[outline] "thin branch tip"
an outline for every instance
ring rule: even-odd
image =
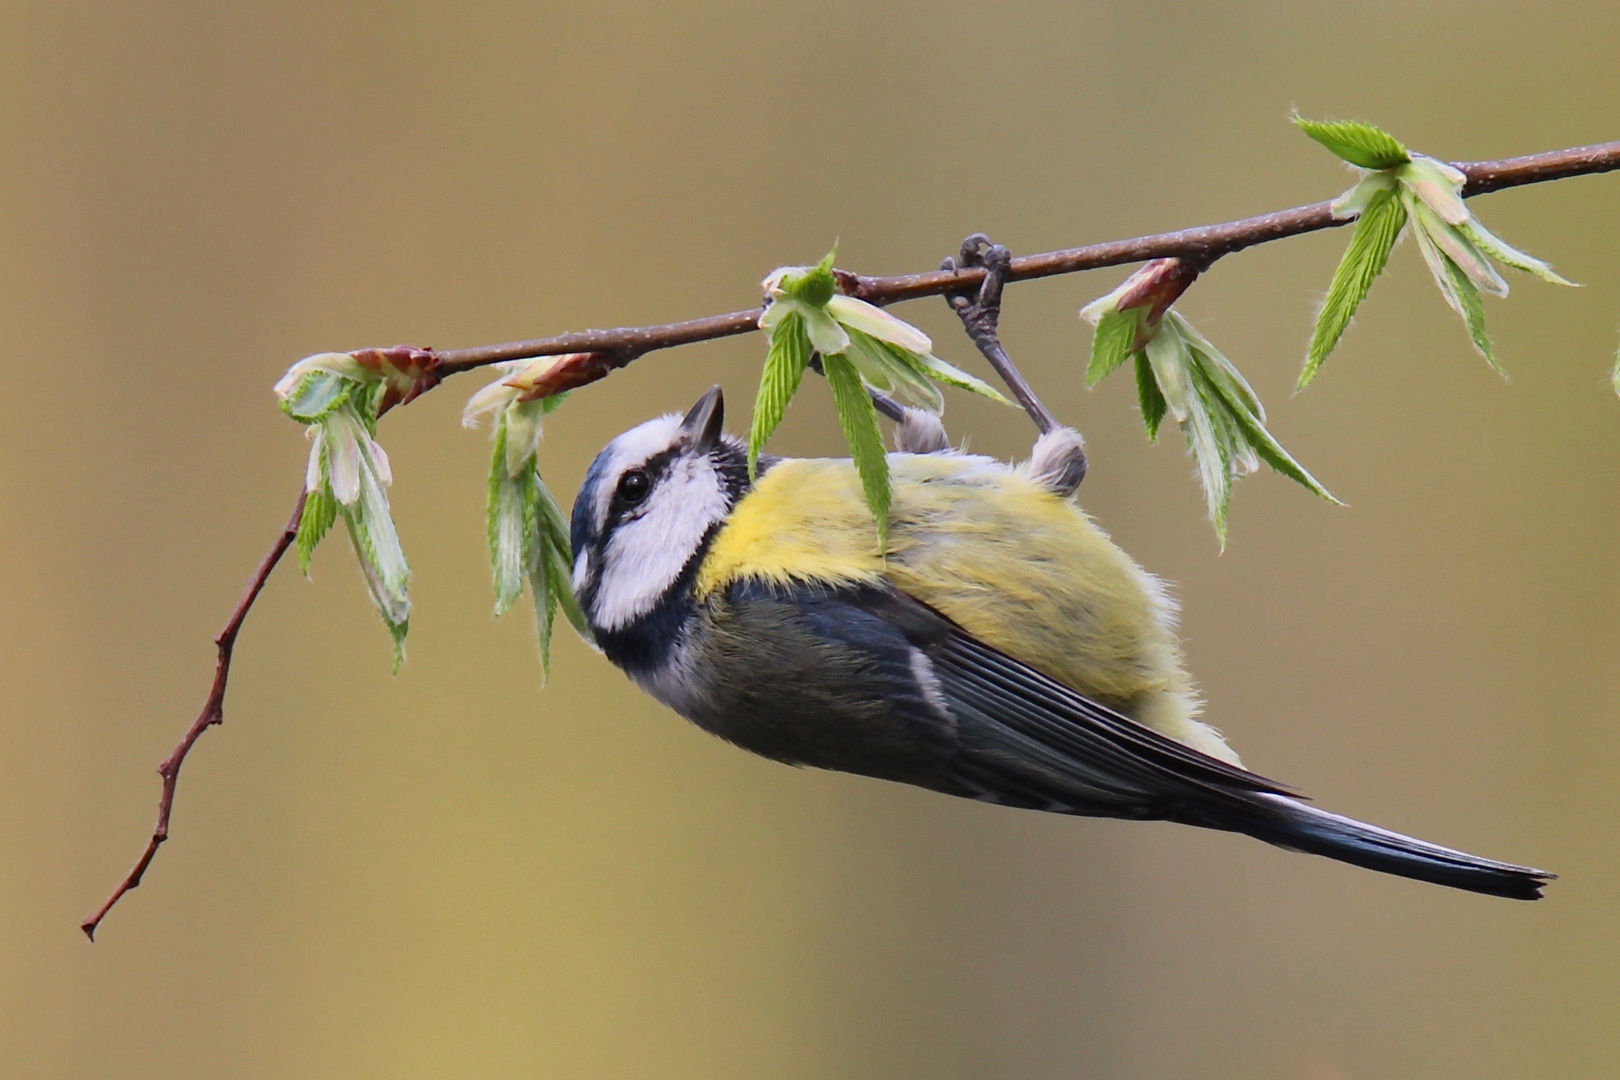
[[[80,927],[93,944],[96,930],[115,905],[129,892],[138,887],[160,848],[169,838],[171,817],[181,769],[192,747],[208,728],[223,723],[224,703],[235,641],[242,625],[273,571],[295,540],[308,493],[301,490],[292,514],[257,568],[223,628],[214,638],[216,646],[216,667],[214,679],[202,709],[171,752],[158,766],[157,771],[162,780],[157,819],[144,851],[134,866],[103,903]]]

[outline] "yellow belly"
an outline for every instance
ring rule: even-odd
[[[846,459],[792,459],[777,463],[737,505],[711,548],[695,587],[700,598],[741,578],[777,583],[890,584],[935,608],[979,639],[1081,692],[1205,753],[1236,763],[1236,756],[1213,730],[1196,720],[1197,703],[1181,662],[1173,627],[1173,609],[1159,584],[1107,538],[1071,500],[1061,498],[998,461],[973,456],[891,454],[894,493],[887,557],[878,555],[876,531],[851,462]]]

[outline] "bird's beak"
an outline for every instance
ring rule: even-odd
[[[717,384],[695,403],[682,422],[680,430],[684,441],[699,453],[707,453],[719,444],[724,418],[724,405],[722,389]]]

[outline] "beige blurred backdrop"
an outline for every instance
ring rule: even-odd
[[[1286,123],[1287,110],[1374,120],[1436,156],[1483,159],[1618,137],[1615,6],[1606,3],[1284,4],[7,4],[0,8],[0,322],[7,344],[0,469],[0,1075],[67,1078],[954,1077],[1286,1078],[1598,1076],[1620,1071],[1620,755],[1614,658],[1620,639],[1620,405],[1605,383],[1620,317],[1620,177],[1580,179],[1481,199],[1485,220],[1587,287],[1562,291],[1521,276],[1487,313],[1512,382],[1492,376],[1406,246],[1317,384],[1290,396],[1312,317],[1346,234],[1314,235],[1223,260],[1182,306],[1257,384],[1288,446],[1350,506],[1334,509],[1269,473],[1238,486],[1230,550],[1219,555],[1177,434],[1146,444],[1126,373],[1087,394],[1078,306],[1120,280],[1113,271],[1016,287],[1007,305],[1008,345],[1057,411],[1088,434],[1094,466],[1081,500],[1144,565],[1178,583],[1190,659],[1218,723],[1251,764],[1350,814],[1565,875],[1540,905],[1481,899],[1183,828],[1049,818],[755,760],[688,727],[568,635],[543,691],[526,613],[494,621],[481,535],[487,437],[456,422],[480,376],[461,377],[384,422],[400,529],[415,572],[410,659],[398,678],[342,537],[320,550],[310,584],[284,566],[244,631],[224,728],[208,733],[186,767],[170,845],[90,947],[76,928],[142,847],[159,787],[152,769],[197,710],[213,664],[210,639],[293,500],[307,445],[268,391],[289,362],[312,351],[402,342],[454,346],[745,308],[773,265],[814,260],[839,238],[841,265],[873,274],[925,269],[978,228],[1025,252],[1244,216],[1335,195],[1349,175]],[[742,427],[763,345],[753,337],[654,355],[577,395],[548,425],[542,464],[565,500],[602,442],[722,380]],[[1028,448],[1021,418],[955,397],[949,419],[976,449],[1010,457]],[[809,385],[777,441],[786,453],[833,453],[840,445],[821,386]],[[904,306],[957,362],[977,363],[939,301]]]

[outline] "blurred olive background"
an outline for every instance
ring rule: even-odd
[[[873,274],[926,269],[977,228],[1024,252],[1229,219],[1335,195],[1349,175],[1286,123],[1287,111],[1375,120],[1430,154],[1478,160],[1620,136],[1612,3],[1217,4],[7,4],[0,8],[0,316],[10,359],[0,407],[0,680],[0,1061],[13,1077],[1142,1077],[1276,1078],[1585,1076],[1620,1070],[1617,649],[1620,645],[1620,403],[1605,384],[1620,315],[1620,178],[1590,178],[1493,195],[1476,205],[1490,225],[1588,287],[1564,291],[1521,276],[1487,313],[1512,383],[1490,374],[1406,245],[1317,384],[1290,397],[1314,309],[1348,234],[1306,236],[1223,260],[1182,305],[1267,397],[1279,436],[1350,508],[1332,508],[1269,473],[1238,485],[1230,550],[1219,555],[1177,433],[1146,444],[1126,372],[1087,394],[1078,305],[1114,286],[1120,270],[1018,286],[1007,303],[1007,343],[1056,410],[1087,433],[1094,463],[1081,500],[1144,565],[1178,584],[1191,667],[1245,761],[1349,814],[1565,875],[1542,904],[1525,906],[1409,883],[1211,833],[1031,815],[754,759],[689,728],[567,635],[543,691],[527,613],[492,619],[481,519],[488,439],[457,424],[472,374],[386,419],[398,521],[415,573],[410,659],[398,678],[342,536],[320,550],[311,585],[283,566],[242,637],[225,727],[204,738],[184,773],[172,842],[89,947],[76,927],[141,850],[159,789],[152,768],[195,714],[213,665],[210,639],[295,498],[307,446],[268,391],[289,362],[315,350],[404,343],[455,346],[740,309],[775,264],[814,261],[838,238],[841,265]],[[578,394],[548,425],[542,465],[565,501],[598,447],[619,431],[723,381],[742,428],[763,348],[758,336],[657,354]],[[1012,458],[1030,443],[1022,417],[953,396],[949,420],[975,449]],[[777,441],[785,453],[834,453],[840,444],[822,386],[809,384]],[[938,300],[904,306],[954,361],[978,363]]]

